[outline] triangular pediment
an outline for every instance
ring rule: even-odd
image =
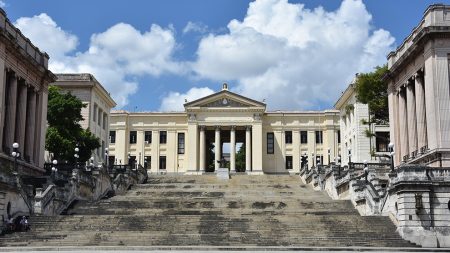
[[[214,107],[221,108],[227,108],[225,107],[234,108],[257,107],[263,107],[267,106],[264,103],[248,98],[226,90],[221,91],[213,94],[196,100],[188,103],[184,104],[185,108],[190,107],[197,107],[216,108]]]

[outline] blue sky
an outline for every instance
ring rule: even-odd
[[[32,42],[49,53],[51,59],[51,69],[55,72],[91,71],[112,94],[121,108],[134,111],[181,110],[184,99],[192,100],[218,90],[223,82],[228,82],[234,91],[259,100],[266,99],[269,109],[316,110],[331,108],[354,74],[372,69],[375,65],[384,63],[386,53],[398,46],[420,20],[426,7],[433,1],[405,0],[338,1],[330,0],[315,1],[309,0],[260,0],[254,1],[235,0],[177,0],[89,1],[85,0],[71,1],[49,0],[32,1],[22,0],[3,0],[4,7],[10,20],[15,23]]]

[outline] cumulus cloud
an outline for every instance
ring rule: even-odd
[[[190,102],[202,97],[207,96],[214,93],[214,92],[211,88],[205,87],[201,88],[193,87],[185,93],[174,92],[170,92],[168,95],[163,98],[160,109],[162,111],[183,111],[184,109],[183,105],[185,100],[189,101]]]
[[[76,51],[78,40],[76,36],[62,29],[46,13],[36,16],[19,18],[15,24],[35,45],[48,52],[51,57],[49,67],[54,73],[81,73],[85,72],[92,73],[112,95],[119,107],[127,105],[129,96],[137,91],[138,85],[137,79],[143,75],[158,76],[164,73],[182,73],[184,68],[182,63],[178,63],[171,58],[176,47],[176,43],[173,30],[169,28],[165,29],[157,25],[152,25],[148,31],[142,32],[125,23],[119,23],[100,33],[91,35],[89,49],[84,52]]]
[[[310,9],[305,8],[303,4],[293,4],[285,0],[258,0],[249,4],[246,16],[242,21],[233,20],[228,23],[228,33],[219,35],[210,34],[202,39],[197,50],[197,60],[191,64],[197,77],[214,80],[234,80],[238,83],[234,90],[244,95],[261,100],[265,98],[269,107],[279,109],[322,109],[323,105],[331,107],[342,90],[347,86],[356,72],[370,71],[375,65],[385,63],[385,56],[393,47],[394,39],[389,32],[381,29],[375,30],[371,24],[372,17],[361,0],[344,0],[336,11],[328,11],[321,7]]]
[[[7,5],[6,4],[4,1],[0,0],[0,7],[3,8]]]
[[[189,21],[185,27],[183,29],[183,34],[190,33],[190,32],[205,33],[208,31],[208,26],[200,22],[193,22]]]

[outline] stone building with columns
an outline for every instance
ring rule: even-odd
[[[298,173],[300,169],[302,156],[308,156],[308,167],[318,163],[327,164],[333,161],[340,152],[338,143],[339,117],[339,112],[334,110],[297,112],[293,111],[266,111],[266,104],[229,91],[225,83],[223,89],[211,95],[184,104],[185,112],[138,112],[116,111],[111,113],[110,130],[110,163],[121,164],[127,164],[131,160],[135,160],[140,164],[145,165],[151,172],[184,173],[200,173],[217,170],[219,163],[215,162],[223,157],[225,143],[229,144],[230,159],[229,166],[231,171],[243,171],[254,174],[271,173]],[[245,146],[245,166],[238,168],[236,164],[237,147]]]
[[[109,121],[111,109],[116,106],[115,102],[103,86],[95,78],[92,74],[84,73],[75,74],[69,73],[67,74],[56,74],[57,80],[52,85],[60,87],[63,92],[69,92],[81,100],[86,106],[81,112],[84,120],[79,123],[83,128],[88,129],[97,137],[100,139],[100,147],[93,152],[94,163],[104,163],[105,151],[109,144]]]
[[[395,166],[406,163],[411,164],[422,164],[437,167],[450,166],[450,84],[449,76],[450,58],[450,5],[436,4],[428,7],[422,19],[419,24],[397,49],[388,55],[388,65],[389,73],[386,77],[389,83],[388,88],[390,127],[391,136],[395,144]]]
[[[18,158],[18,168],[22,174],[38,175],[43,173],[45,136],[46,128],[48,84],[54,81],[55,77],[48,69],[48,64],[49,56],[44,52],[42,52],[35,46],[9,21],[4,11],[0,8],[0,145],[0,158],[5,161],[2,165],[8,164],[8,160],[12,161],[13,143],[18,143],[19,145],[17,152],[20,154]]]
[[[389,154],[388,145],[390,140],[389,131],[389,125],[368,124],[363,122],[370,122],[369,109],[367,104],[360,103],[356,98],[355,83],[357,76],[356,76],[339,98],[334,107],[340,112],[340,120],[341,156],[341,161],[342,165],[348,165],[349,161],[361,163],[365,161],[372,162],[387,162],[385,157]],[[376,136],[371,137],[367,136],[368,131]]]

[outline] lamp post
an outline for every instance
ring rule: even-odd
[[[52,161],[53,167],[52,165],[51,171],[52,169],[52,176],[55,177],[57,172],[58,171],[56,165],[57,167],[57,161],[56,159]]]
[[[351,156],[352,156],[351,152],[351,148],[348,148],[348,156],[349,160],[348,165],[350,170],[351,164]]]
[[[312,169],[315,165],[315,160],[314,153],[311,153],[312,161]]]
[[[365,160],[363,161],[364,165],[364,169],[365,181],[367,184],[368,180],[368,172],[369,174],[368,164],[367,160]]]
[[[390,142],[392,143],[389,143],[388,148],[389,146],[390,156],[390,160],[391,160],[390,162],[391,172],[394,172],[394,153],[395,155],[394,148],[394,143]]]
[[[78,145],[77,145],[74,150],[75,152],[74,156],[75,158],[75,168],[78,168],[78,163],[79,153],[78,155],[79,150]]]
[[[12,144],[13,150],[11,154],[14,158],[14,169],[17,173],[17,158],[20,157],[20,153],[18,152],[19,144],[15,142],[15,143]]]
[[[131,170],[131,154],[132,153],[128,152],[128,164]]]
[[[86,170],[87,171],[90,171],[94,168],[94,157],[91,157],[90,160],[89,166],[89,170],[88,169],[87,167]]]
[[[338,176],[340,176],[341,164],[341,157],[340,154],[337,158],[338,173]]]
[[[331,163],[330,157],[331,153],[331,151],[329,147],[328,149],[328,165],[332,164]]]
[[[105,148],[105,164],[107,169],[108,169],[108,165],[109,161],[108,156],[108,148]]]

